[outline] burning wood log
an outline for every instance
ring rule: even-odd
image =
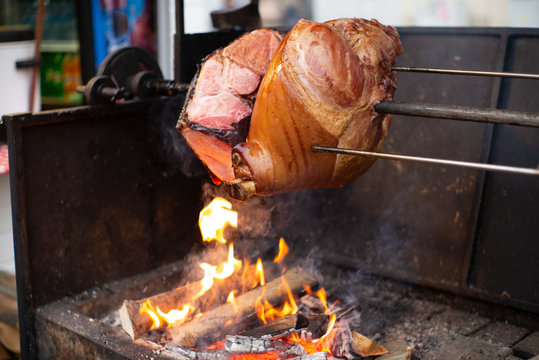
[[[151,329],[154,320],[148,315],[140,311],[144,303],[149,300],[151,304],[157,305],[166,311],[175,307],[196,295],[201,287],[200,282],[194,282],[177,288],[173,290],[140,300],[125,300],[119,310],[120,317],[122,328],[130,335],[132,339],[136,339]]]
[[[193,301],[202,288],[201,281],[189,283],[172,290],[143,299],[139,300],[125,300],[119,310],[120,317],[122,328],[130,335],[132,339],[136,339],[151,330],[154,321],[147,313],[141,313],[144,303],[148,301],[153,306],[158,306],[161,311],[166,312],[179,307],[184,304],[189,303],[196,307],[200,311],[206,311],[213,304],[215,299],[226,297],[229,292],[235,289],[243,276],[243,280],[248,282],[255,279],[254,271],[256,266],[250,264],[246,271],[233,274],[231,277],[223,280],[215,279],[218,284],[205,294]],[[244,279],[247,275],[248,279]]]
[[[255,312],[255,307],[258,299],[264,297],[273,306],[283,303],[288,297],[288,288],[292,294],[299,294],[304,290],[305,284],[314,287],[317,283],[316,279],[296,268],[288,270],[281,278],[274,279],[266,285],[254,289],[236,298],[235,303],[226,303],[203,314],[186,323],[168,328],[164,339],[173,344],[190,347],[195,346],[200,339],[215,339],[219,336],[226,336],[233,327],[231,323],[237,320],[237,323]],[[288,286],[283,286],[285,282]],[[238,330],[237,327],[233,330]]]
[[[243,335],[253,337],[272,337],[281,335],[286,334],[299,329],[307,327],[309,324],[309,319],[302,314],[297,313],[295,314],[290,314],[266,324],[260,325],[255,328],[247,330],[241,334]]]

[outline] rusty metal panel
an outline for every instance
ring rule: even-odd
[[[510,174],[487,174],[481,213],[479,220],[476,247],[474,254],[474,265],[470,278],[470,286],[488,292],[494,297],[521,302],[523,306],[537,306],[539,300],[539,182],[536,178],[519,176]],[[513,126],[495,126],[492,147],[489,160],[494,163],[511,163],[519,166],[535,168],[539,165],[539,129]],[[516,34],[508,38],[508,48],[505,71],[539,73],[539,34],[520,35]],[[524,111],[539,112],[539,82],[513,79],[505,79],[502,84],[499,101],[500,107]]]
[[[166,125],[167,111],[174,115],[168,121],[172,130],[177,115],[166,106],[170,99],[80,108],[35,114],[23,114],[4,117],[8,130],[12,192],[16,269],[23,352],[31,354],[35,351],[33,317],[38,307],[68,295],[114,280],[150,270],[183,257],[190,249],[197,232],[195,225],[200,205],[200,179],[185,177],[178,168],[185,159],[172,159],[178,162],[172,167],[163,158],[165,147],[162,129]],[[179,136],[175,130],[168,136]]]

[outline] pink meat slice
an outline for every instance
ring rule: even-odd
[[[255,96],[270,61],[279,46],[282,36],[278,31],[267,29],[259,29],[243,35],[226,47],[216,51],[205,59],[194,81],[178,123],[178,129],[193,150],[207,168],[213,181],[217,184],[235,179],[231,161],[232,146],[246,139]]]
[[[244,35],[226,47],[215,52],[206,59],[201,68],[187,105],[180,119],[189,126],[198,125],[210,130],[235,131],[234,125],[250,117],[255,95],[263,75],[282,38],[279,32],[267,29],[259,29]]]

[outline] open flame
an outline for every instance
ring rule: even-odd
[[[283,275],[281,277],[282,285],[287,292],[288,298],[280,308],[276,308],[271,305],[265,298],[265,292],[264,290],[263,295],[256,300],[255,310],[258,317],[265,325],[268,321],[272,321],[290,314],[294,314],[298,312],[298,307],[295,301],[294,297],[286,280]]]
[[[227,279],[237,272],[242,282],[237,288],[229,292],[225,301],[232,304],[237,311],[236,296],[241,294],[258,286],[265,286],[266,282],[262,260],[258,259],[255,266],[251,265],[249,259],[240,260],[234,257],[234,243],[229,243],[228,248],[228,255],[226,260],[215,266],[204,261],[198,265],[205,271],[200,283],[200,291],[191,299],[191,303],[181,304],[167,312],[154,305],[148,300],[143,303],[139,312],[147,314],[153,321],[152,329],[181,324],[203,314],[196,306],[196,300],[201,297],[216,285],[215,279]],[[238,213],[232,209],[232,204],[223,198],[215,198],[200,212],[199,223],[202,238],[204,242],[216,241],[222,244],[227,244],[224,233],[226,226],[238,227]],[[298,306],[291,290],[284,276],[281,276],[283,286],[279,290],[287,294],[287,300],[282,304],[270,304],[265,296],[266,286],[262,290],[262,296],[256,299],[255,311],[260,321],[264,324],[290,314],[298,313]],[[325,314],[330,315],[329,325],[324,335],[318,339],[303,339],[295,334],[288,337],[288,341],[297,343],[304,347],[308,354],[324,351],[331,355],[331,343],[336,334],[335,325],[336,317],[328,307],[326,291],[322,287],[315,294],[320,300]],[[233,355],[233,359],[237,360],[262,359],[279,359],[279,354],[269,352],[265,354],[253,354]],[[281,266],[289,250],[284,238],[280,238],[278,254],[274,257],[274,263]],[[312,290],[308,286],[304,289],[307,293],[312,294]]]
[[[279,250],[278,254],[274,259],[274,263],[281,263],[289,251],[289,249],[285,241],[284,242],[284,238],[281,237],[279,243]]]
[[[242,267],[242,261],[235,258],[234,255],[234,248],[232,242],[229,246],[228,258],[226,262],[221,263],[220,265],[214,266],[207,263],[202,263],[199,265],[204,271],[204,276],[201,282],[202,287],[199,294],[195,297],[200,297],[213,286],[214,279],[224,279],[230,277],[234,272]]]
[[[201,211],[199,215],[199,225],[202,236],[204,242],[210,242],[214,240],[224,244],[226,243],[226,239],[224,237],[224,231],[227,225],[237,227],[238,223],[238,216],[237,212],[232,210],[232,204],[223,198],[216,197],[204,208]]]

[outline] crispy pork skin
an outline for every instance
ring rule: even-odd
[[[205,59],[193,81],[178,123],[178,128],[190,146],[209,170],[212,178],[217,185],[223,181],[233,181],[233,170],[231,164],[231,156],[232,146],[245,140],[248,132],[250,119],[256,93],[270,61],[282,39],[282,35],[277,31],[266,29],[262,29],[253,31],[242,36],[226,47],[216,51]],[[226,156],[228,150],[228,159],[222,163]]]
[[[389,115],[380,115],[375,112],[374,105],[382,100],[390,100],[395,90],[395,76],[391,69],[402,49],[398,34],[394,28],[379,24],[376,20],[350,19],[341,19],[322,23],[300,20],[282,41],[268,68],[257,93],[247,140],[234,147],[232,159],[236,179],[231,186],[232,194],[239,199],[255,195],[267,195],[299,189],[322,187],[338,187],[362,175],[375,161],[371,158],[313,152],[310,147],[314,144],[371,151],[379,151],[387,134],[391,119]]]

